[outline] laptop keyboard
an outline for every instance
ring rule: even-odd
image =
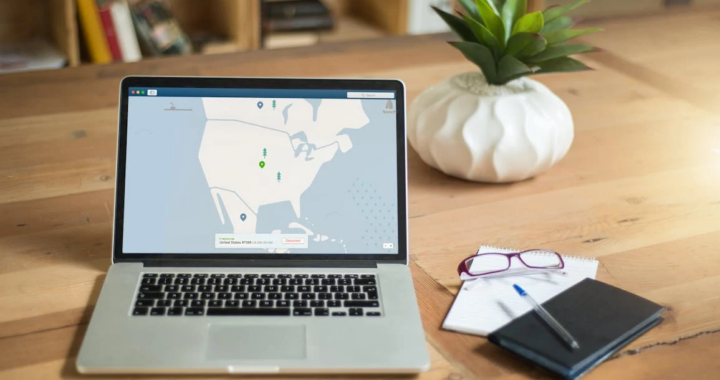
[[[382,315],[377,282],[375,274],[231,274],[143,273],[136,294],[131,311],[132,316],[166,316],[170,317],[191,316],[238,316],[355,317],[363,316],[376,317]]]

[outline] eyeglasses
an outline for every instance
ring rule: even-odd
[[[539,249],[533,249],[515,253],[485,253],[472,256],[467,258],[460,263],[458,267],[458,275],[462,277],[476,278],[489,275],[508,271],[511,267],[511,260],[516,257],[523,266],[527,268],[541,270],[547,270],[564,269],[564,262],[560,254],[554,251]]]

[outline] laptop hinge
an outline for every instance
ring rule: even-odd
[[[147,260],[143,260],[144,267],[231,267],[244,268],[242,267],[255,268],[265,267],[274,268],[377,268],[377,262],[369,260]]]

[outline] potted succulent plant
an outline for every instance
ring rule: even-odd
[[[542,12],[527,13],[527,0],[460,0],[463,10],[458,16],[433,8],[462,41],[448,42],[481,70],[456,75],[428,89],[415,100],[411,108],[408,135],[410,143],[426,163],[450,175],[469,180],[487,182],[510,182],[523,180],[544,172],[566,155],[574,136],[572,117],[568,108],[562,100],[542,84],[526,77],[537,74],[588,70],[588,66],[568,56],[595,51],[592,46],[566,43],[575,37],[596,32],[602,29],[571,29],[575,22],[565,13],[587,2],[583,0],[561,7],[551,7]]]

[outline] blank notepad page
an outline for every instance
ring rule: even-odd
[[[541,304],[586,278],[595,278],[598,264],[597,260],[573,257],[562,256],[565,264],[564,273],[554,272],[540,272],[528,275],[510,275],[465,281],[453,304],[443,324],[444,329],[466,333],[485,336],[532,309],[530,305],[518,295],[513,288],[513,284],[518,284]],[[496,252],[505,253],[518,252],[512,250],[481,246],[478,254]],[[510,271],[524,268],[517,258],[512,258]]]

